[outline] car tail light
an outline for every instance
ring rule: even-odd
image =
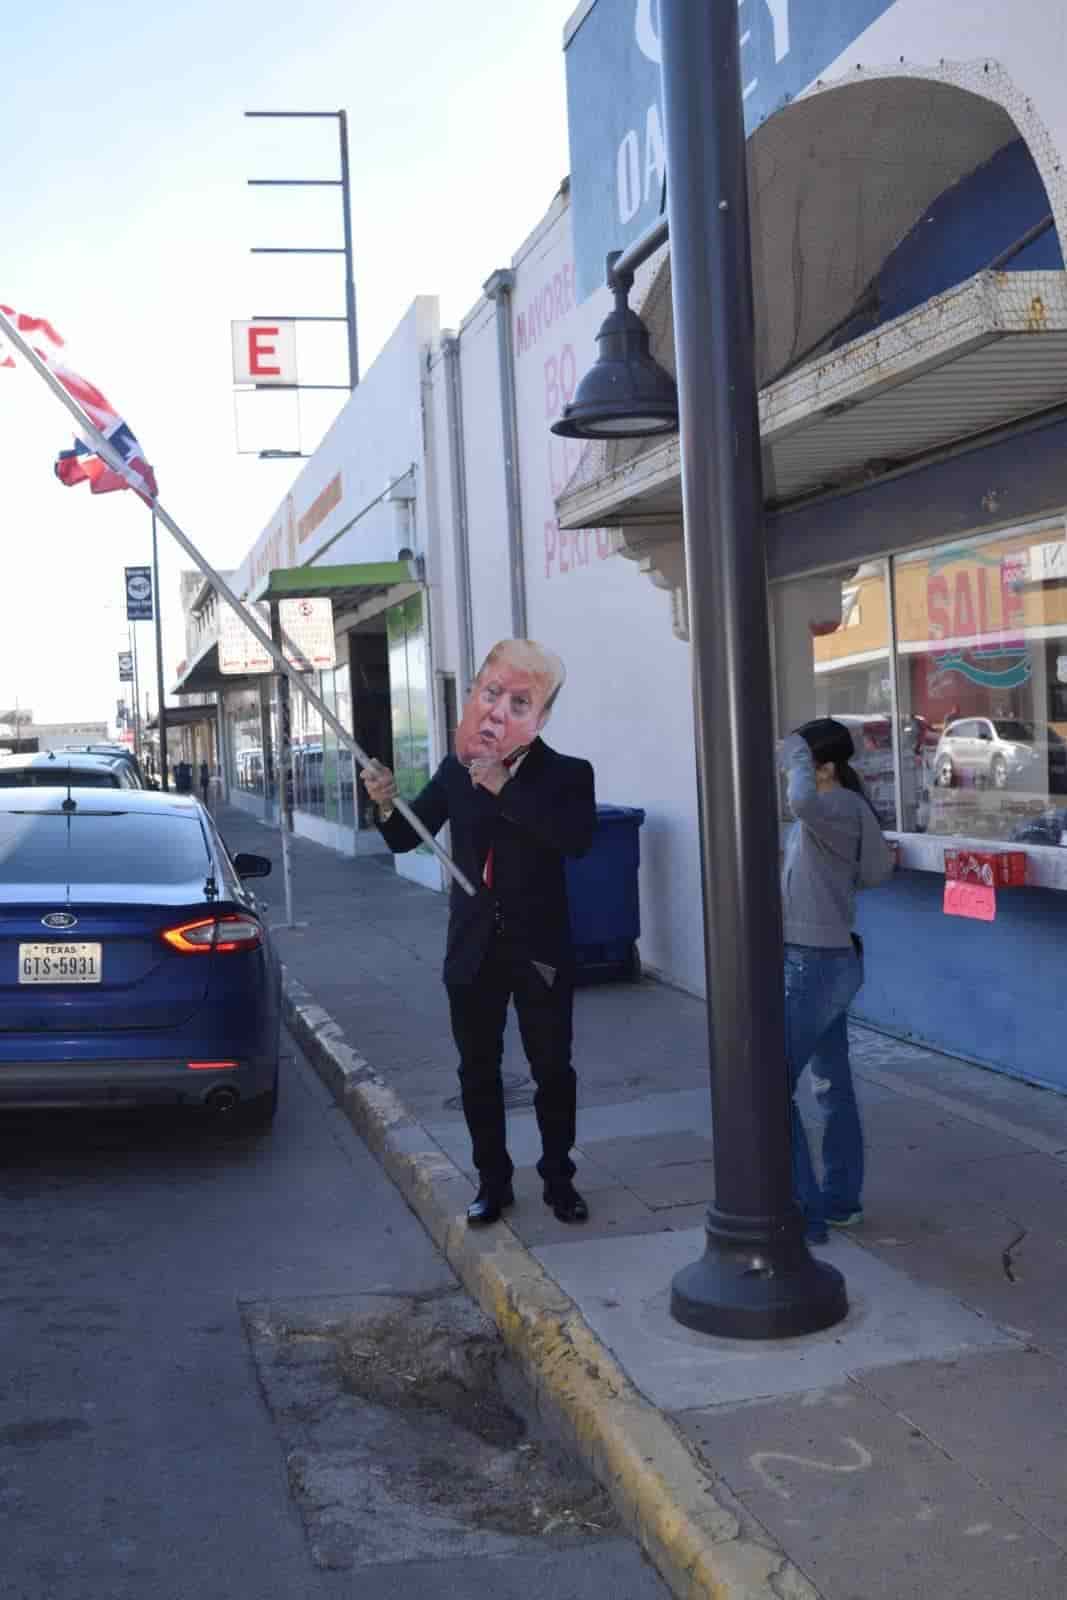
[[[206,1060],[204,1061],[188,1061],[187,1066],[188,1070],[199,1071],[217,1071],[238,1068],[238,1062],[234,1060]]]
[[[262,927],[254,918],[238,915],[201,919],[164,930],[161,936],[170,947],[182,953],[228,953],[256,948],[263,943]]]

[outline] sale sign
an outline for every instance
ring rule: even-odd
[[[996,889],[992,885],[957,879],[950,879],[945,882],[943,910],[945,914],[988,922],[994,921],[996,916]]]

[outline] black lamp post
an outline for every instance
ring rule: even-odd
[[[782,932],[770,654],[745,142],[740,75],[738,6],[729,0],[660,0],[660,22],[686,558],[694,673],[716,1196],[707,1216],[706,1254],[674,1277],[670,1314],[684,1325],[707,1333],[746,1338],[780,1338],[812,1332],[840,1321],[848,1311],[844,1280],[834,1268],[811,1258],[792,1196],[789,1093],[785,1057]]]
[[[792,1194],[789,1093],[786,1064],[776,778],[769,730],[774,722],[764,543],[762,478],[737,4],[729,0],[659,0],[668,176],[668,228],[658,225],[626,252],[627,267],[670,236],[677,385],[650,357],[647,330],[625,302],[633,276],[608,257],[608,279],[617,303],[598,334],[599,356],[552,432],[579,437],[637,437],[680,429],[683,509],[695,707],[716,1198],[707,1213],[705,1255],[673,1279],[670,1314],[689,1328],[729,1338],[774,1339],[811,1333],[842,1320],[848,1309],[844,1280],[835,1268],[811,1258]]]

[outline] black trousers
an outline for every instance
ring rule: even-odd
[[[502,1185],[511,1179],[513,1168],[506,1144],[506,1121],[501,1070],[508,1003],[514,1003],[523,1045],[536,1086],[534,1105],[542,1142],[542,1156],[536,1168],[546,1182],[573,1176],[575,1169],[570,1153],[576,1137],[576,1076],[571,1064],[573,984],[559,973],[550,986],[530,961],[509,950],[505,941],[498,937],[473,983],[461,985],[447,984],[453,1033],[460,1057],[459,1075],[463,1110],[471,1138],[474,1164],[483,1183]]]

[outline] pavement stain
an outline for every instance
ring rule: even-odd
[[[30,1419],[0,1426],[0,1447],[7,1446],[18,1448],[30,1447],[45,1443],[66,1441],[79,1434],[88,1432],[91,1426],[81,1418],[60,1418]]]

